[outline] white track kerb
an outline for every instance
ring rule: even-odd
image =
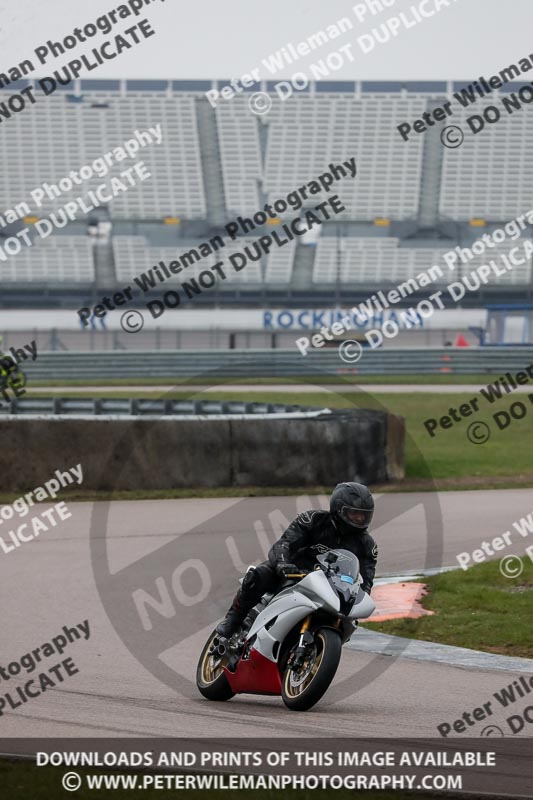
[[[353,321],[362,326],[373,318],[376,313],[380,313],[422,289],[436,283],[445,284],[442,289],[434,292],[415,306],[398,312],[397,316],[404,329],[419,327],[422,320],[430,318],[437,309],[444,310],[449,307],[444,301],[448,297],[454,304],[460,302],[468,292],[477,292],[492,279],[503,277],[516,266],[523,266],[533,255],[533,242],[525,240],[520,245],[510,249],[507,254],[501,253],[461,278],[446,285],[444,269],[437,265],[399,284],[393,289],[386,292],[380,291],[350,310],[350,314],[333,323],[331,328],[324,326],[310,337],[300,337],[294,342],[303,356],[307,355],[310,348],[322,348],[326,342],[353,331]],[[527,224],[533,224],[533,209],[490,233],[485,233],[467,248],[457,247],[443,254],[443,258],[448,268],[453,271],[459,264],[465,264],[495,248],[509,238],[514,241],[518,240]],[[385,339],[394,339],[401,330],[399,323],[388,319],[382,325],[363,333],[372,350],[380,347]]]

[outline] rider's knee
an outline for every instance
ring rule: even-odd
[[[252,591],[258,587],[259,581],[259,577],[257,571],[254,567],[250,567],[246,573],[243,579],[241,587],[242,591],[246,593],[247,592]]]

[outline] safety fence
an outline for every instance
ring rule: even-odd
[[[521,370],[533,362],[533,346],[507,347],[398,349],[394,348],[375,349],[364,348],[357,362],[343,361],[337,348],[311,351],[307,356],[300,355],[296,350],[156,351],[58,352],[41,352],[35,361],[24,361],[21,365],[29,380],[79,380],[134,379],[145,377],[170,381],[174,379],[208,379],[243,378],[312,377],[317,378],[335,376],[382,375],[497,374],[512,370]]]

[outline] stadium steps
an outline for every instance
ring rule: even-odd
[[[268,141],[269,132],[268,121],[260,117],[257,122],[258,122],[259,143],[261,156],[261,160],[262,166],[266,164],[267,157]]]
[[[198,132],[202,165],[208,223],[214,227],[223,226],[227,220],[220,148],[216,119],[213,109],[205,98],[198,98],[196,102],[196,106],[198,126]]]
[[[437,125],[429,128],[424,137],[424,144],[422,156],[421,179],[418,220],[419,228],[423,230],[434,230],[437,226],[439,218],[439,203],[441,180],[443,165],[443,147],[440,136],[444,125]],[[442,102],[436,100],[428,102],[428,111],[441,106]]]
[[[107,240],[95,242],[93,250],[94,254],[95,278],[95,282],[97,287],[103,290],[114,288],[117,284],[113,249],[111,236]]]
[[[298,243],[294,259],[291,289],[295,289],[308,288],[312,277],[316,250],[315,246],[305,245]]]

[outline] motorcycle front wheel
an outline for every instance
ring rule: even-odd
[[[284,674],[282,686],[282,699],[288,709],[298,711],[306,711],[316,704],[324,694],[330,685],[336,673],[341,658],[342,642],[339,633],[329,628],[321,628],[314,633],[314,643],[311,647],[302,665],[296,669],[288,666]]]
[[[216,654],[210,654],[211,645],[217,635],[215,630],[208,639],[204,647],[197,666],[196,677],[197,688],[204,697],[210,700],[219,701],[226,701],[236,694],[232,691],[225,674],[223,668],[227,662],[227,657]]]

